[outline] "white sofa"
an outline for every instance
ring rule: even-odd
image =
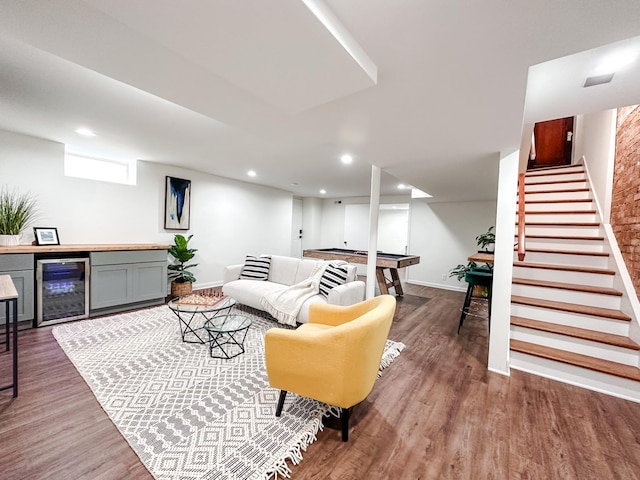
[[[298,283],[308,278],[316,265],[326,261],[314,259],[301,259],[283,256],[271,255],[271,262],[267,281],[257,280],[239,279],[244,264],[235,265],[224,267],[222,292],[240,303],[264,311],[260,301],[263,295],[270,292],[283,290],[287,287]],[[357,274],[355,265],[348,265],[346,283],[330,289],[328,297],[320,294],[315,295],[305,301],[297,317],[297,323],[306,323],[308,319],[308,310],[311,303],[320,302],[338,305],[350,305],[364,300],[365,294],[365,283],[357,280]]]

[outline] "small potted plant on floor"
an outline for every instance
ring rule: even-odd
[[[167,266],[170,271],[169,276],[171,280],[171,297],[177,297],[187,295],[191,293],[192,289],[192,284],[197,280],[189,269],[197,266],[197,264],[191,264],[187,263],[195,256],[197,249],[189,248],[188,244],[193,235],[186,237],[180,234],[174,235],[174,244],[169,248],[168,252],[176,259],[177,263]]]
[[[35,198],[28,194],[22,194],[15,191],[10,191],[6,188],[0,189],[0,246],[14,246],[19,244],[20,235],[35,219],[37,211]]]
[[[477,245],[482,249],[477,251],[480,253],[493,253],[495,244],[495,239],[494,226],[490,226],[487,232],[481,234],[476,237]]]

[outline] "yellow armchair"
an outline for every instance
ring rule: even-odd
[[[373,388],[396,306],[395,296],[382,295],[350,306],[343,306],[315,303],[310,306],[308,322],[295,330],[276,328],[268,330],[265,337],[266,368],[270,385],[281,390],[275,416],[280,417],[287,392],[291,392],[341,408],[343,442],[348,440],[349,408],[364,400]]]

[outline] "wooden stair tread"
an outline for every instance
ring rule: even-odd
[[[592,256],[599,257],[608,257],[610,253],[604,252],[591,252],[587,251],[565,250],[543,249],[527,248],[526,251],[528,253],[532,252],[537,253],[561,254],[572,255]],[[514,250],[517,250],[517,247],[514,247]]]
[[[539,167],[527,168],[526,174],[533,173],[542,172],[546,172],[558,170],[567,170],[576,168],[580,168],[584,170],[584,165],[581,160],[580,162],[572,163],[565,165],[554,165],[543,167]]]
[[[614,296],[622,296],[622,292],[613,288],[592,286],[588,285],[566,283],[541,280],[535,280],[523,278],[515,278],[511,279],[514,284],[526,285],[575,291]]]
[[[569,240],[586,240],[603,241],[605,237],[601,236],[585,236],[551,235],[534,235],[528,234],[530,235],[526,235],[526,239],[546,239]],[[513,236],[517,238],[517,233]]]
[[[580,199],[562,199],[540,200],[529,200],[524,203],[529,204],[540,204],[547,203],[551,204],[564,203],[582,203],[593,202],[593,199],[589,198]],[[516,204],[519,202],[516,198]]]
[[[589,192],[589,188],[583,188],[563,189],[541,190],[531,190],[527,191],[525,187],[525,195],[529,194],[550,193],[570,193],[585,192]]]
[[[534,215],[543,214],[547,215],[552,214],[590,214],[592,215],[596,213],[596,210],[563,210],[553,211],[555,210],[547,211],[529,211],[525,210],[525,215]]]
[[[632,320],[628,315],[618,310],[569,303],[542,299],[536,299],[527,297],[512,295],[511,299],[512,303],[557,310],[574,313],[626,321]]]
[[[563,325],[520,317],[511,316],[511,324],[521,327],[538,330],[601,343],[618,347],[632,349],[630,350],[640,351],[640,345],[633,341],[629,337],[575,327]]]
[[[582,178],[584,179],[556,180],[552,180],[540,182],[526,182],[526,179],[525,182],[525,186],[544,185],[562,184],[567,183],[574,183],[587,182],[586,178]]]
[[[596,371],[636,381],[640,381],[640,368],[622,364],[580,354],[560,350],[527,342],[516,340],[510,340],[511,350],[518,352],[545,358]]]
[[[599,227],[601,224],[598,222],[530,222],[525,220],[525,226],[543,226],[566,227],[579,226],[592,227]],[[515,225],[519,224],[515,221]]]
[[[581,273],[591,273],[609,275],[615,275],[615,271],[609,269],[603,268],[584,267],[578,266],[558,265],[548,264],[532,263],[520,261],[514,261],[513,266],[523,267],[528,268],[534,268],[554,270],[567,271],[573,271]]]
[[[540,167],[528,168],[525,173],[536,172],[541,172],[557,170],[565,169],[578,168],[584,168],[584,165],[581,160],[575,163],[562,165],[544,166]]]
[[[571,167],[570,168],[562,167],[567,169],[571,169],[571,171],[556,171],[558,170],[552,172],[548,171],[544,172],[538,171],[529,171],[525,173],[525,178],[531,178],[550,177],[560,175],[582,174],[586,174],[584,168]]]

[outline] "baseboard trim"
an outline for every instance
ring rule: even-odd
[[[428,282],[424,282],[415,280],[407,280],[406,284],[407,283],[416,285],[429,287],[452,291],[462,292],[466,292],[467,288],[465,287],[458,287],[444,284],[440,284]]]

